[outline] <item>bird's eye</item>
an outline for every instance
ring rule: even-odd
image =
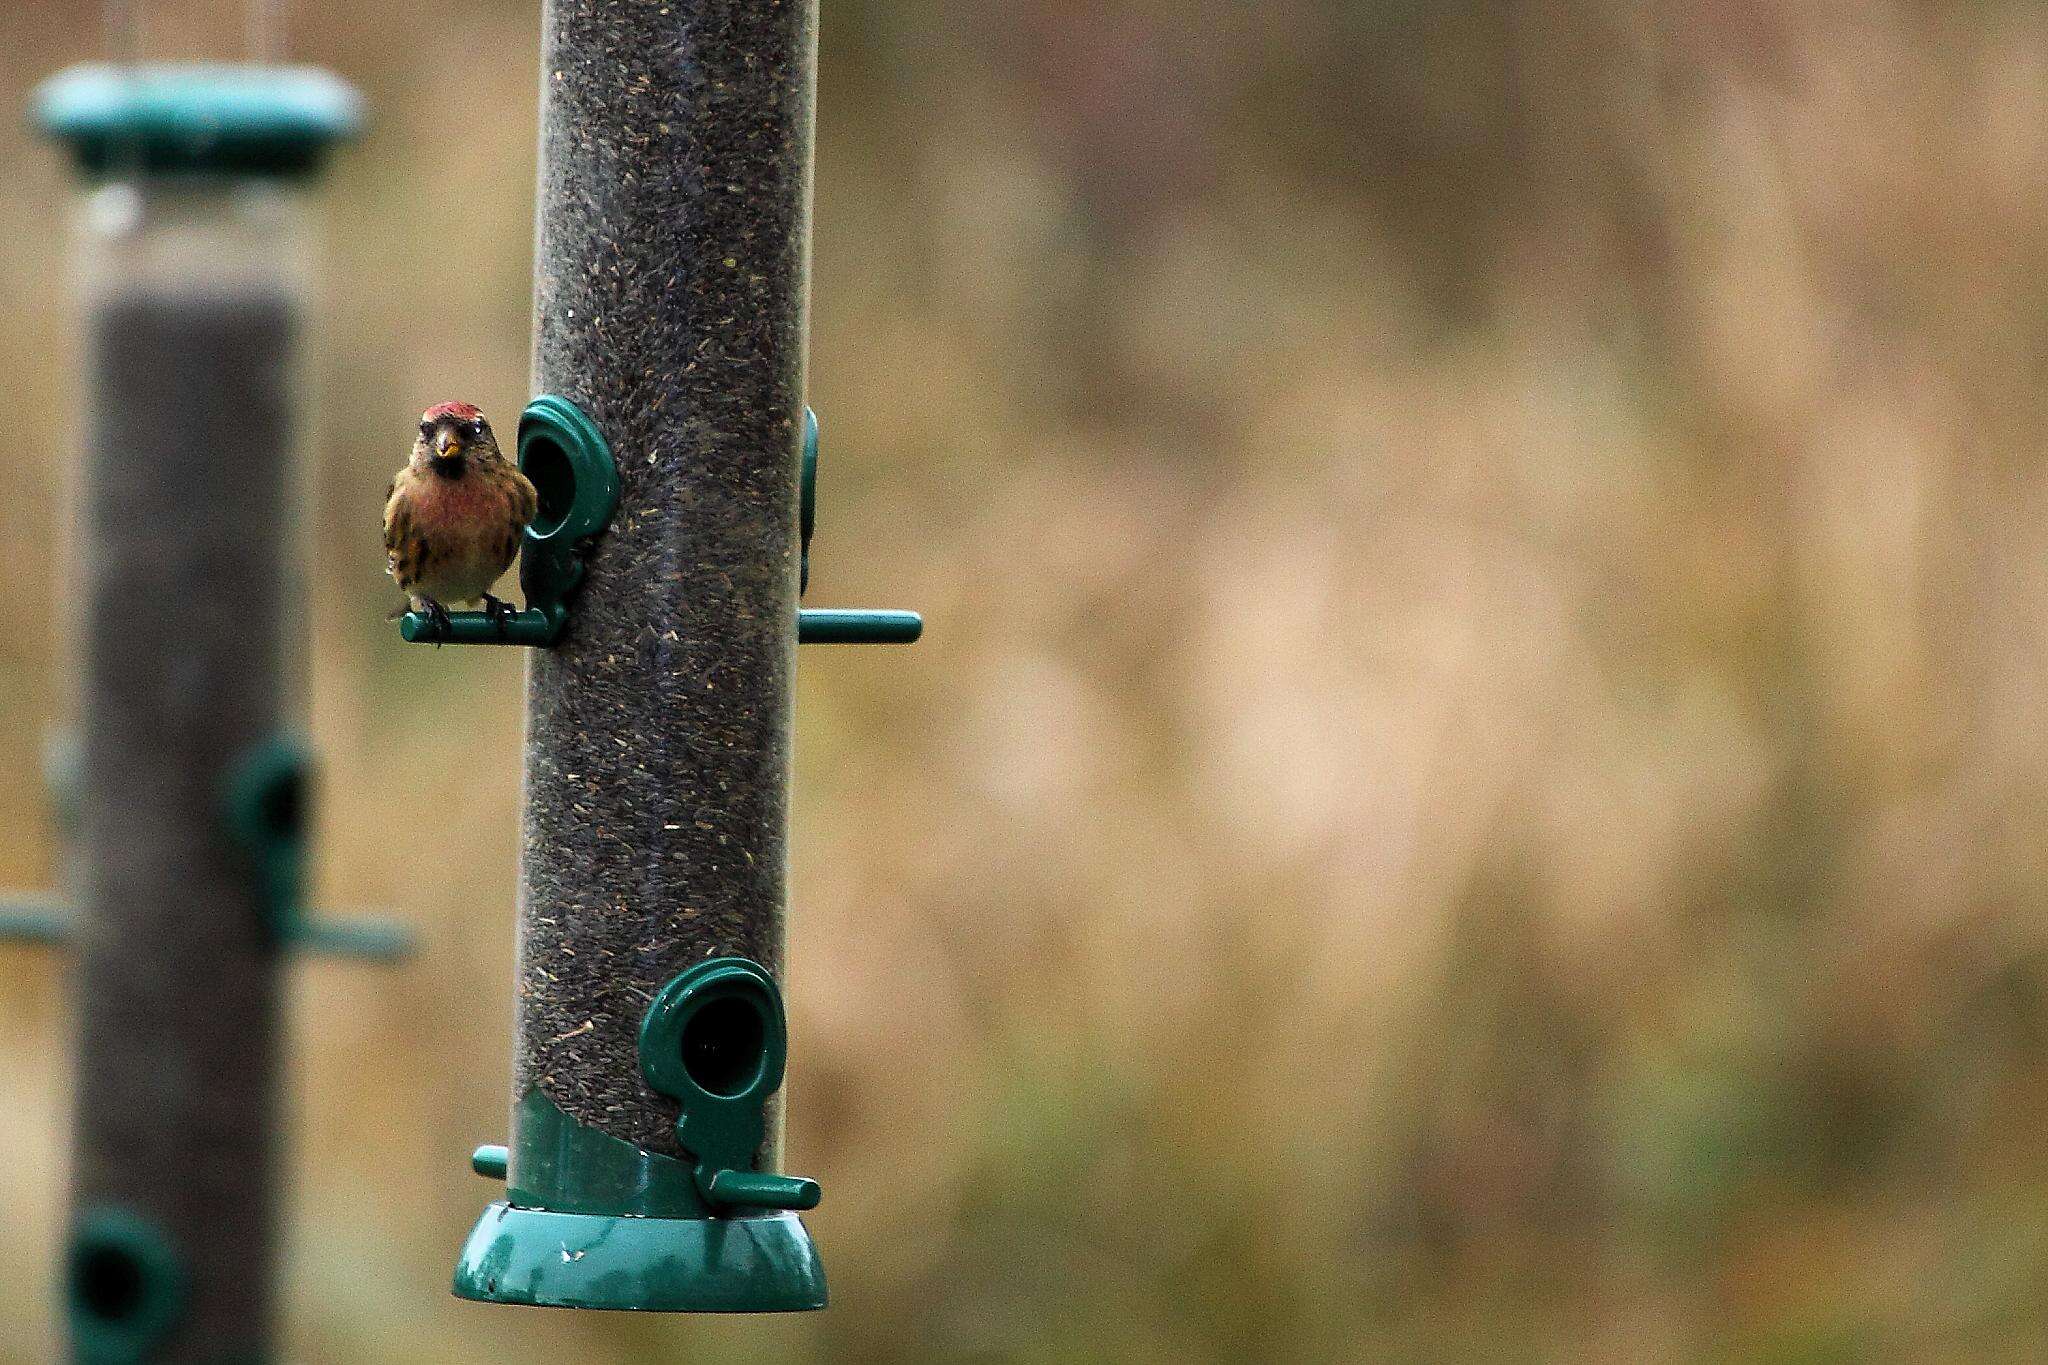
[[[430,436],[432,430],[432,422],[422,420],[419,426],[420,433],[422,437]]]
[[[480,420],[473,420],[466,424],[467,435],[472,439],[479,439],[483,433],[484,425]]]

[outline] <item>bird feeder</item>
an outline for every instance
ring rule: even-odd
[[[543,7],[541,143],[536,264],[534,389],[586,418],[615,458],[616,510],[582,548],[574,602],[529,665],[511,1138],[475,1151],[473,1168],[507,1187],[476,1224],[453,1276],[459,1297],[509,1304],[673,1311],[789,1311],[825,1305],[823,1265],[798,1214],[820,1200],[816,1183],[781,1171],[780,1098],[789,1042],[782,1000],[793,680],[798,640],[911,640],[922,627],[914,613],[837,612],[815,634],[798,610],[815,501],[816,428],[804,405],[816,7],[813,0],[687,0],[634,6],[563,0]],[[437,642],[492,642],[494,625],[457,616]],[[549,500],[522,438],[522,463]],[[407,639],[437,638],[408,623]]]
[[[304,703],[300,462],[308,404],[298,366],[312,280],[304,195],[332,147],[357,127],[358,97],[334,76],[308,69],[168,65],[73,68],[41,86],[33,110],[42,130],[69,149],[81,180],[73,240],[84,335],[86,401],[71,535],[80,591],[65,598],[77,675],[62,801],[73,842],[67,939],[77,956],[79,1038],[67,1292],[73,1355],[91,1361],[263,1359],[273,1354],[271,1271],[276,1249],[281,964],[294,949],[390,957],[403,938],[383,925],[320,925],[301,911],[310,758],[296,737]]]

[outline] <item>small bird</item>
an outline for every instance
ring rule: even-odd
[[[411,610],[427,615],[444,635],[451,628],[445,604],[480,600],[502,632],[514,610],[487,591],[515,560],[523,531],[536,514],[537,494],[530,480],[502,454],[490,426],[476,406],[450,401],[425,411],[408,463],[394,476],[383,511],[387,571],[407,596]]]

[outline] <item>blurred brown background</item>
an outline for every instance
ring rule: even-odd
[[[505,1124],[522,663],[513,651],[407,649],[385,623],[376,504],[423,405],[460,396],[503,418],[526,399],[536,8],[527,3],[293,5],[288,50],[362,85],[376,122],[324,188],[329,309],[319,322],[312,728],[323,753],[321,902],[393,908],[425,935],[411,966],[297,968],[289,1335],[298,1360],[1146,1361],[1423,1359],[2033,1359],[2048,1328],[2048,728],[2048,493],[2038,452],[2048,353],[2048,10],[2024,1],[1560,0],[1093,4],[832,0],[822,26],[811,393],[826,430],[812,603],[919,607],[930,626],[915,650],[807,650],[799,703],[789,1165],[819,1178],[832,1311],[791,1319],[677,1320],[474,1307],[446,1293],[454,1252],[490,1191],[464,1159]],[[66,178],[56,156],[0,116],[0,336],[12,416],[0,511],[0,883],[48,885],[57,856],[37,773],[67,595],[50,564],[74,384],[61,346]],[[0,948],[1,1356],[48,1358],[62,1193],[68,1024],[58,955]],[[51,70],[100,51],[98,5],[67,0],[0,16],[0,112]],[[237,56],[243,17],[225,0],[148,5],[152,56]]]

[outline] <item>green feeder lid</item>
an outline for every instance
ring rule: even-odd
[[[351,85],[319,68],[192,64],[119,66],[97,64],[74,67],[46,80],[33,94],[32,116],[40,130],[69,145],[83,174],[94,177],[129,171],[291,177],[315,173],[333,144],[354,134],[361,124],[361,99]]]

